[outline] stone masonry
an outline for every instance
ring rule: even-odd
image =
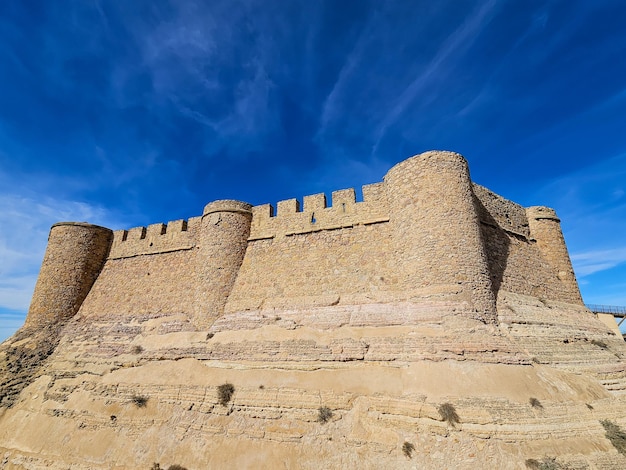
[[[297,199],[278,202],[276,214],[270,203],[254,207],[239,201],[216,201],[207,205],[201,217],[113,232],[90,224],[61,223],[53,227],[26,324],[37,325],[74,315],[80,310],[83,317],[111,311],[140,314],[174,310],[188,315],[197,328],[208,329],[222,314],[281,307],[303,308],[407,301],[417,305],[439,303],[446,309],[455,304],[454,312],[489,324],[497,322],[496,303],[500,290],[583,305],[556,214],[552,209],[541,207],[525,209],[471,182],[466,161],[459,153],[434,151],[412,157],[391,168],[381,183],[363,186],[363,202],[356,202],[354,189],[334,191],[330,207],[323,194],[305,196],[302,209]]]

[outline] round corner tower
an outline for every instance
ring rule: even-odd
[[[426,292],[430,287],[439,292],[448,292],[460,301],[467,304],[471,316],[486,323],[493,323],[497,321],[495,298],[492,288],[487,260],[481,234],[467,162],[463,156],[457,153],[444,151],[431,151],[417,155],[398,164],[389,170],[384,179],[387,189],[391,220],[394,232],[394,244],[401,277],[401,288],[408,291],[417,290]]]
[[[51,228],[47,246],[26,320],[25,326],[41,326],[72,317],[76,314],[99,274],[108,255],[113,235],[111,229],[86,223],[63,222],[54,224]]]
[[[555,211],[549,207],[539,206],[534,206],[526,209],[531,237],[536,240],[538,248],[555,273],[557,279],[562,286],[559,300],[579,304],[583,303],[579,288],[562,232],[559,219]]]
[[[198,255],[196,296],[195,300],[196,312],[194,322],[198,328],[208,328],[223,312],[245,254],[251,225],[252,216],[251,205],[244,202],[233,200],[219,200],[207,204],[204,208],[198,240],[199,251]]]

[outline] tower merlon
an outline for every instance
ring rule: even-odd
[[[161,223],[156,223],[158,224],[152,224],[147,227],[146,233],[146,237],[148,238],[152,238],[167,234],[166,233],[167,227],[165,224]]]
[[[355,190],[353,188],[349,188],[332,192],[332,207],[336,209],[344,209],[348,206],[353,206],[356,202]]]
[[[144,225],[139,227],[135,227],[128,230],[128,234],[125,241],[129,241],[142,240],[146,238],[147,230],[147,229]]]
[[[384,206],[386,210],[386,197],[385,186],[383,182],[374,183],[362,186],[363,203],[374,205],[378,204]]]
[[[300,202],[295,198],[291,198],[293,199],[284,200],[277,202],[277,216],[281,216],[298,213],[300,212]]]
[[[322,210],[327,208],[327,204],[326,197],[324,193],[317,194],[304,196],[303,201],[303,212],[309,212]]]

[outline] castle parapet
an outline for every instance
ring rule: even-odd
[[[85,223],[64,222],[55,224],[51,227],[46,250],[26,321],[26,326],[41,326],[72,317],[76,314],[104,265],[112,240],[112,231],[107,228]]]
[[[332,205],[328,208],[325,194],[319,194],[304,196],[302,211],[298,199],[291,199],[278,202],[276,214],[273,207],[269,204],[252,207],[253,216],[249,241],[308,233],[326,230],[332,230],[376,223],[388,222],[388,206],[383,182],[363,186],[363,202],[356,202],[355,189],[346,189],[334,191],[331,199]]]
[[[126,230],[118,230],[113,232],[113,242],[108,259],[119,259],[142,255],[149,255],[175,251],[192,249],[196,244],[196,239],[201,217],[194,217],[187,220],[179,220],[171,221],[166,224],[160,223],[150,225],[146,227],[137,227]]]

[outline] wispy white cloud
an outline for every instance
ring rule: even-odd
[[[0,310],[0,343],[9,337],[23,324],[24,320],[24,315],[20,313],[10,312]]]
[[[402,116],[405,111],[421,94],[425,88],[441,77],[446,62],[456,54],[461,53],[469,48],[481,30],[485,28],[490,18],[494,14],[497,4],[495,0],[490,0],[479,7],[454,31],[450,35],[442,45],[436,54],[422,72],[416,77],[411,82],[399,96],[376,130],[375,135],[375,142],[373,148],[373,154],[377,151],[380,142],[389,128]]]
[[[8,277],[2,276],[0,279],[0,308],[4,308],[24,312],[26,311],[30,302],[35,283],[38,275],[34,273],[30,275]],[[0,256],[4,257],[4,253],[0,249]],[[26,256],[21,257],[26,259]]]
[[[259,5],[246,1],[222,1],[210,2],[185,1],[172,3],[169,13],[151,21],[134,18],[127,26],[132,33],[141,57],[139,64],[120,64],[113,74],[114,94],[122,105],[136,101],[128,84],[137,76],[148,75],[152,88],[149,106],[164,107],[170,105],[181,114],[212,130],[214,141],[228,141],[229,146],[254,146],[258,139],[279,128],[277,105],[273,100],[271,92],[275,85],[269,71],[281,60],[272,37],[272,27],[267,20],[267,16],[258,11]]]
[[[557,178],[551,181],[538,190],[538,197],[546,200],[563,211],[562,215],[573,221],[577,221],[577,226],[587,229],[592,228],[603,228],[604,233],[609,226],[612,233],[619,233],[619,228],[626,224],[626,165],[626,154],[619,154],[609,158],[604,157],[598,162]],[[596,222],[591,225],[584,225],[581,220],[587,223]],[[597,237],[589,241],[598,241]],[[626,243],[621,236],[622,243]]]
[[[465,104],[457,113],[457,117],[464,117],[469,115],[484,106],[488,105],[493,106],[493,100],[502,99],[495,91],[497,81],[501,78],[500,76],[503,71],[511,67],[511,62],[517,58],[519,53],[518,49],[530,38],[544,30],[549,17],[548,7],[545,7],[534,15],[526,30],[513,44],[505,55],[503,55],[497,64],[492,70],[488,77],[472,99]]]
[[[570,256],[577,276],[584,277],[597,272],[607,270],[615,267],[626,262],[626,246],[618,248],[574,253]]]
[[[622,269],[626,264],[626,200],[626,154],[621,154],[558,178],[541,188],[536,195],[537,200],[543,200],[546,204],[556,208],[561,219],[573,266],[577,276],[581,282],[582,295],[592,296],[596,292],[601,292],[604,297],[619,297],[623,293],[607,291],[606,279],[595,279],[593,275],[615,269]]]
[[[336,119],[345,117],[345,108],[348,104],[344,102],[345,98],[344,94],[354,86],[355,75],[358,74],[359,68],[363,60],[367,60],[367,54],[370,49],[370,44],[379,32],[375,31],[375,26],[378,15],[374,15],[368,22],[356,41],[352,49],[347,55],[345,62],[341,68],[332,89],[326,97],[323,103],[321,113],[319,135],[324,135],[327,128],[333,124]]]

